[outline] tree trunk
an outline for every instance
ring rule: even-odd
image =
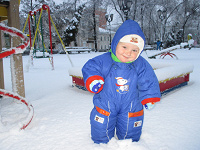
[[[94,0],[93,11],[93,16],[94,26],[93,31],[94,29],[94,42],[95,48],[95,52],[97,52],[97,41],[96,28],[96,20],[95,15],[96,7],[95,2]]]

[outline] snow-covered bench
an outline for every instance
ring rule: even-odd
[[[187,85],[189,78],[190,73],[193,72],[193,65],[187,63],[169,62],[165,62],[159,61],[159,63],[155,60],[148,60],[151,65],[154,69],[154,70],[159,82],[161,94],[165,94],[173,90],[182,86]],[[81,89],[87,90],[86,89],[84,86],[84,83],[82,74],[81,69],[83,67],[74,67],[69,70],[69,75],[73,77],[72,78],[73,86],[75,86]]]
[[[149,61],[151,65],[154,69],[156,75],[158,79],[160,87],[160,90],[162,94],[165,94],[175,89],[188,84],[189,80],[189,76],[193,71],[193,65],[191,64],[180,62],[173,62],[159,61],[159,63],[155,60],[149,60]]]
[[[150,45],[145,45],[144,50],[155,50],[153,49],[155,48]]]
[[[74,53],[87,52],[89,53],[93,50],[91,48],[83,47],[65,47],[67,52],[70,54],[76,52]]]

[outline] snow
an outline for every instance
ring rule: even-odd
[[[5,150],[54,150],[62,150],[66,149],[73,150],[147,150],[199,150],[200,146],[199,142],[200,136],[200,118],[199,116],[200,110],[198,106],[199,102],[199,98],[200,80],[199,76],[200,72],[200,63],[199,59],[200,53],[200,48],[192,48],[191,50],[185,49],[178,49],[173,51],[179,59],[173,59],[168,56],[163,59],[159,59],[149,60],[145,52],[141,53],[147,60],[162,66],[167,63],[166,67],[170,67],[174,64],[182,65],[189,64],[189,69],[193,69],[190,65],[194,65],[194,70],[190,75],[190,80],[188,85],[171,92],[161,98],[161,102],[157,103],[155,107],[151,110],[144,110],[145,116],[142,136],[139,142],[131,142],[131,140],[126,140],[118,141],[115,137],[107,144],[94,144],[90,137],[90,125],[89,118],[90,112],[93,107],[92,100],[93,94],[73,87],[71,77],[68,72],[71,67],[70,62],[66,55],[59,54],[53,55],[55,70],[51,70],[51,64],[47,58],[34,59],[34,66],[30,67],[28,72],[24,71],[25,88],[26,98],[34,107],[34,118],[28,127],[24,130],[15,129],[20,121],[28,115],[28,112],[23,104],[15,103],[11,98],[4,98],[0,100],[0,149]],[[71,54],[70,57],[73,62],[74,66],[81,67],[88,59],[103,53],[96,53],[92,53]],[[8,91],[12,91],[10,64],[10,56],[3,59],[4,66],[5,88]],[[24,69],[28,62],[30,56],[23,56],[23,61]],[[169,74],[180,71],[176,70],[171,70],[164,73]],[[149,55],[157,51],[148,51]]]
[[[110,31],[106,29],[100,28],[99,27],[99,32],[102,33],[110,33]],[[112,31],[111,31],[112,34],[116,33]]]
[[[103,29],[104,28],[99,28],[99,32],[104,33],[109,33],[109,30]]]
[[[180,62],[182,63],[176,62],[172,62],[160,61],[158,64],[156,60],[154,61],[150,60],[152,61],[149,61],[153,68],[155,68],[155,72],[157,77],[160,83],[162,81],[167,81],[165,80],[170,79],[185,75],[189,73],[192,73],[193,72],[193,68],[194,68],[193,64],[189,63],[188,63]]]
[[[193,45],[194,44],[194,40],[192,39],[191,38],[188,42],[189,46]]]
[[[42,56],[46,57],[50,57],[50,54],[47,52],[42,52],[38,50],[37,52],[36,50],[35,56],[38,57],[44,57]]]

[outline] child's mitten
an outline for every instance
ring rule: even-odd
[[[101,92],[100,91],[100,87],[103,86],[101,85],[105,83],[101,80],[94,80],[94,82],[93,80],[89,86],[90,90],[94,92],[95,93]]]
[[[156,103],[150,102],[146,104],[145,103],[145,108],[149,110],[152,109],[155,105],[154,104]]]

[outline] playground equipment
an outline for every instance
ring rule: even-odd
[[[1,23],[0,24],[0,30],[4,30],[3,31],[14,36],[17,36],[21,38],[24,42],[22,45],[16,47],[12,47],[4,52],[0,53],[0,59],[1,59],[8,56],[12,54],[23,53],[24,50],[28,47],[30,39],[25,36],[27,35],[25,35],[20,31],[18,29],[7,27]]]
[[[20,46],[14,47],[12,47],[4,52],[1,52],[0,55],[0,59],[1,59],[10,55],[13,54],[23,53],[24,50],[28,47],[30,39],[26,37],[26,35],[22,33],[22,32],[15,28],[6,27],[6,26],[0,23],[0,30],[2,30],[7,33],[13,36],[17,36],[20,37],[23,42]],[[29,111],[29,115],[26,118],[21,124],[22,124],[22,128],[21,126],[20,129],[24,129],[29,125],[33,118],[34,114],[34,110],[32,105],[28,103],[26,99],[21,96],[18,95],[18,94],[6,91],[7,90],[0,89],[0,95],[2,96],[9,97],[13,98],[26,105]]]
[[[173,46],[165,49],[161,51],[157,52],[152,55],[148,56],[148,58],[153,59],[155,59],[157,55],[158,57],[160,54],[160,58],[164,59],[166,56],[171,56],[169,57],[174,58],[178,59],[178,58],[175,54],[170,51],[173,51],[179,49],[185,46],[185,45],[189,45],[186,43],[182,43],[179,45]]]
[[[18,93],[20,96],[25,97],[24,77],[23,72],[23,65],[22,54],[20,53],[15,53],[12,55],[10,55],[11,61],[11,76],[13,91],[14,93]],[[8,26],[13,27],[16,29],[18,29],[20,28],[19,15],[19,6],[20,0],[19,1],[15,0],[1,0],[0,5],[0,21],[7,19]],[[10,36],[10,40],[6,42],[10,43],[10,47],[16,47],[20,45],[21,43],[21,39],[17,36]],[[3,89],[4,89],[4,78],[3,61],[4,60],[0,59],[0,88]],[[1,32],[0,33],[0,52],[2,51],[2,47]]]
[[[31,122],[33,118],[34,114],[34,110],[32,105],[28,103],[26,99],[23,97],[25,97],[24,84],[22,61],[22,57],[21,53],[28,47],[29,43],[31,48],[30,55],[32,59],[32,55],[34,43],[36,39],[37,32],[39,32],[41,36],[42,35],[39,30],[39,25],[42,14],[43,9],[48,11],[49,25],[50,42],[51,54],[51,59],[52,69],[54,69],[52,53],[51,27],[51,21],[54,26],[63,46],[64,50],[66,51],[65,47],[63,43],[52,19],[50,15],[50,10],[48,6],[47,5],[43,5],[41,9],[39,9],[34,12],[30,12],[26,22],[26,25],[28,21],[29,23],[29,34],[30,38],[29,38],[19,30],[19,4],[20,0],[19,1],[13,0],[3,0],[3,8],[5,7],[6,8],[0,10],[5,10],[5,14],[2,14],[1,15],[2,11],[0,11],[0,21],[5,20],[3,19],[8,19],[8,24],[13,27],[8,27],[2,24],[0,24],[0,29],[9,34],[12,36],[11,41],[11,48],[3,52],[0,51],[0,87],[0,96],[13,98],[26,105],[29,111],[29,113],[24,121],[21,124],[23,125],[19,128],[21,129],[25,129]],[[5,90],[3,90],[4,86],[3,67],[2,58],[9,56],[10,55],[11,55],[11,62],[13,63],[11,66],[12,81],[13,87],[13,91],[15,92],[9,92]],[[34,39],[32,45],[31,37],[30,20],[30,16],[36,12],[39,11],[40,15],[35,34]],[[19,45],[20,39],[15,37],[20,37],[23,42],[19,47],[15,45]],[[69,59],[72,66],[73,66],[72,62],[68,54],[69,53],[66,53]],[[0,41],[0,49],[1,51],[1,39]],[[1,4],[0,2],[0,8],[1,6],[2,2]],[[3,15],[4,17],[1,16]]]
[[[26,105],[29,111],[29,113],[26,118],[26,119],[19,124],[23,125],[20,127],[21,130],[26,128],[31,122],[33,118],[34,114],[34,110],[32,105],[29,103],[28,103],[26,99],[22,97],[17,94],[7,91],[0,89],[0,94],[1,96],[15,98],[13,99],[17,100],[22,103]]]
[[[164,59],[167,55],[168,55],[173,58],[175,57],[177,59],[179,58],[173,53],[170,52],[180,48],[180,45],[176,45],[178,46],[175,46],[165,49],[154,54],[150,56],[148,56],[148,58],[153,59],[155,59],[157,55],[158,57],[160,54],[160,58]]]
[[[34,46],[36,39],[38,31],[39,32],[41,40],[42,40],[43,49],[43,53],[45,48],[47,52],[47,50],[46,47],[44,43],[43,33],[42,28],[42,18],[41,20],[43,10],[46,10],[48,14],[49,30],[50,46],[50,48],[51,52],[50,57],[49,59],[52,66],[52,70],[54,70],[53,57],[52,41],[51,24],[52,23],[56,31],[59,38],[64,49],[65,50],[69,60],[70,60],[71,65],[73,66],[73,64],[68,54],[66,49],[60,36],[57,30],[52,18],[50,14],[50,9],[48,5],[43,4],[42,6],[43,7],[34,11],[30,11],[27,18],[23,31],[23,33],[27,24],[28,21],[29,27],[29,36],[31,40],[31,37],[32,39],[31,30],[31,23],[30,19],[33,15],[35,22],[36,28],[34,37],[33,42],[30,40],[30,43],[31,48],[30,52],[32,63],[33,61],[33,55],[31,54],[35,53],[34,50]],[[39,16],[38,21],[36,26],[36,17],[35,17],[37,13],[38,12],[39,12]],[[39,25],[41,25],[41,33],[39,30]]]

